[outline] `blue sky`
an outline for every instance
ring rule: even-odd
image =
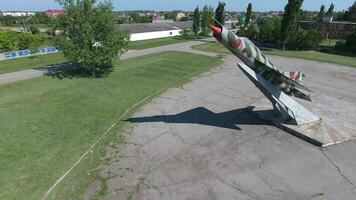
[[[215,7],[218,3],[218,0],[113,0],[115,6],[115,10],[137,10],[141,9],[154,10],[192,10],[198,5],[202,7],[205,4],[210,4]],[[0,0],[0,10],[30,10],[43,11],[43,10],[60,8],[57,3],[53,0]],[[253,5],[255,10],[262,11],[279,10],[283,10],[284,6],[288,0],[225,0],[227,6],[227,10],[232,11],[243,11],[246,7],[250,1]],[[353,4],[354,0],[304,0],[303,9],[312,10],[319,10],[321,4],[324,4],[328,7],[333,1],[335,5],[335,10],[345,10]]]

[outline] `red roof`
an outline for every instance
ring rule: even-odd
[[[63,13],[66,11],[62,10],[48,10],[47,13]]]

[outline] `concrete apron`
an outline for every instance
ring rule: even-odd
[[[265,97],[251,105],[253,109],[253,113],[262,119],[269,121],[278,127],[297,137],[315,145],[324,147],[345,142],[356,138],[356,134],[355,127],[352,127],[351,123],[347,123],[347,120],[351,120],[353,118],[348,118],[348,119],[341,115],[336,115],[332,112],[325,112],[325,109],[333,111],[334,110],[340,110],[339,106],[344,104],[342,102],[338,103],[334,99],[326,98],[316,98],[309,106],[309,110],[295,100],[289,97],[279,89],[270,84],[248,67],[246,65],[239,63],[238,66],[244,73],[265,95]],[[344,122],[337,126],[328,119],[332,119],[335,122]],[[278,111],[276,108],[281,106],[286,108]],[[289,115],[292,120],[287,120],[286,115]],[[346,108],[353,109],[352,105]],[[277,104],[280,106],[272,106]]]
[[[350,140],[355,139],[355,134],[353,134],[345,127],[336,127],[332,124],[325,120],[322,112],[314,112],[322,118],[319,120],[301,125],[297,125],[289,123],[283,120],[278,113],[274,110],[272,105],[267,98],[262,98],[261,100],[252,104],[254,114],[263,119],[268,120],[276,126],[281,129],[299,138],[317,146],[325,147],[345,142]]]

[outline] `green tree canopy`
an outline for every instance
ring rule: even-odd
[[[137,13],[133,13],[131,14],[130,15],[130,16],[133,21],[133,23],[150,23],[151,21],[151,19],[147,16],[146,15],[142,16],[141,16]]]
[[[252,5],[253,4],[249,3],[247,8],[245,21],[245,25],[248,25],[249,24],[251,20],[252,10]]]
[[[7,31],[3,31],[5,32],[0,32],[0,52],[9,51],[18,50],[18,34],[17,34],[13,32]]]
[[[196,7],[196,8],[193,15],[193,31],[195,35],[196,39],[198,35],[200,30],[200,14],[199,7]]]
[[[318,22],[322,22],[324,17],[325,17],[325,5],[321,5],[320,10],[318,14]]]
[[[225,5],[227,5],[223,2],[219,2],[217,9],[216,7],[215,16],[215,20],[219,22],[220,23],[215,22],[215,25],[219,25],[219,23],[223,25],[225,24]]]
[[[202,35],[206,36],[210,33],[209,24],[213,24],[213,20],[214,12],[212,7],[207,5],[205,5],[201,14],[201,27]]]
[[[332,3],[329,8],[327,12],[326,11],[326,16],[330,16],[328,17],[333,16],[334,12],[334,7],[336,6]]]
[[[22,50],[28,49],[32,52],[34,52],[38,50],[44,41],[45,39],[44,35],[38,34],[23,33],[19,35],[18,40],[18,48]]]
[[[345,12],[344,16],[344,20],[354,22],[356,22],[356,0],[353,5],[350,7],[349,7],[348,11]]]
[[[281,26],[280,36],[281,42],[282,40],[284,44],[283,47],[284,47],[288,39],[295,34],[296,31],[298,26],[297,25],[298,20],[301,12],[301,7],[303,3],[303,0],[288,0],[288,2],[286,6],[285,5],[285,10],[282,21]]]
[[[271,17],[273,18],[269,18],[262,21],[260,25],[260,34],[259,39],[260,37],[261,42],[275,44],[273,43],[277,43],[279,34],[279,32],[281,25],[281,19],[277,17]]]
[[[112,59],[123,53],[127,48],[129,40],[129,34],[123,31],[119,31],[114,21],[115,20],[115,16],[113,12],[113,6],[111,1],[106,1],[97,3],[96,0],[56,0],[62,5],[66,11],[66,14],[59,17],[56,26],[57,29],[62,31],[59,37],[56,38],[56,45],[61,49],[68,60],[74,63],[79,63],[83,64],[84,68],[93,75],[97,76],[106,71],[111,67]]]
[[[23,50],[29,50],[33,52],[36,52],[40,47],[43,43],[45,39],[45,36],[41,34],[22,33],[18,33],[7,31],[3,31],[5,32],[0,32],[0,52],[6,51]]]
[[[356,52],[356,30],[352,31],[354,32],[349,33],[346,37],[345,45],[345,49],[351,51]]]

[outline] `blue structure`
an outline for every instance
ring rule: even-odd
[[[17,58],[26,57],[33,55],[43,55],[53,53],[59,52],[59,50],[57,48],[53,47],[50,47],[46,48],[42,48],[40,49],[36,52],[31,54],[30,50],[24,50],[8,52],[5,52],[5,59],[13,59]]]

